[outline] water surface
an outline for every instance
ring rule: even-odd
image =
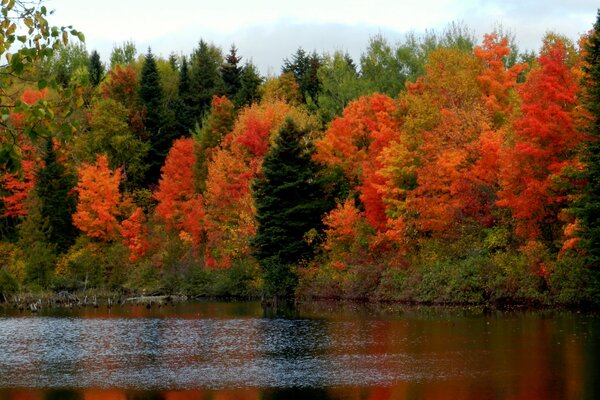
[[[0,309],[0,399],[274,399],[313,398],[336,399],[559,399],[600,398],[600,318],[594,314],[563,311],[493,311],[480,309],[386,306],[380,307],[327,303],[302,304],[295,310],[265,310],[257,303],[219,303],[201,302],[162,307],[126,306],[109,309],[105,307],[74,310],[45,310],[38,314]]]

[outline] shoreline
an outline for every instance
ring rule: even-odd
[[[75,292],[67,292],[63,291],[58,293],[48,292],[35,293],[31,292],[23,292],[12,294],[3,294],[0,298],[0,309],[11,308],[34,313],[47,309],[66,309],[91,308],[142,305],[148,308],[180,304],[209,301],[226,303],[253,302],[259,302],[264,306],[270,308],[277,308],[276,302],[253,296],[218,296],[150,293],[152,294],[99,291]],[[383,308],[397,306],[407,307],[458,308],[464,309],[479,308],[499,311],[520,310],[566,310],[580,312],[598,311],[596,305],[584,303],[580,304],[546,303],[535,301],[511,301],[507,300],[492,302],[466,302],[399,300],[319,297],[301,298],[280,300],[279,303],[287,307],[300,305],[325,304],[340,306],[346,305]]]

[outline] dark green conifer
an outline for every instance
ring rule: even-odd
[[[143,108],[145,129],[147,139],[150,145],[147,161],[148,169],[146,180],[146,184],[155,184],[158,180],[160,176],[160,169],[164,163],[167,154],[172,144],[174,132],[167,132],[164,128],[165,123],[164,119],[165,115],[163,107],[163,93],[161,85],[160,78],[155,59],[149,48],[141,71],[139,93],[140,104]]]
[[[585,75],[583,81],[583,97],[582,102],[591,116],[591,121],[586,132],[587,136],[583,153],[583,160],[586,166],[583,173],[586,184],[583,190],[583,194],[577,205],[577,213],[582,225],[582,245],[587,251],[587,263],[591,267],[594,278],[592,285],[592,295],[596,301],[600,301],[600,10],[598,10],[597,19],[586,46],[586,53],[584,67]]]
[[[99,53],[95,49],[91,54],[89,61],[88,70],[90,86],[97,87],[102,80],[104,76],[104,66],[101,61]]]
[[[257,233],[253,240],[254,254],[262,268],[265,282],[266,295],[278,297],[288,297],[293,295],[297,282],[296,267],[313,256],[314,249],[307,237],[312,233],[322,231],[322,217],[328,207],[318,179],[318,166],[312,161],[310,148],[304,145],[306,137],[305,132],[299,130],[292,120],[288,119],[281,129],[273,147],[266,156],[263,165],[263,176],[255,182],[253,188],[256,207]]]
[[[222,94],[224,85],[220,70],[222,62],[222,56],[219,49],[201,40],[198,47],[193,53],[191,62],[190,81],[191,104],[194,117],[196,122],[200,123],[204,115],[210,108],[213,96]]]
[[[37,183],[35,187],[36,194],[39,201],[39,211],[43,220],[47,221],[48,232],[47,240],[50,244],[55,245],[58,252],[65,252],[73,243],[78,233],[72,221],[72,216],[76,208],[76,200],[72,192],[77,180],[57,158],[56,152],[53,147],[52,140],[48,140],[44,157],[44,165],[36,172],[36,179]]]
[[[256,67],[251,63],[246,63],[241,72],[240,79],[240,88],[233,100],[236,107],[241,108],[249,105],[260,100],[260,94],[259,90],[262,80],[257,71]]]
[[[190,84],[188,63],[186,57],[182,57],[181,64],[179,71],[179,76],[178,93],[175,112],[176,118],[179,125],[178,132],[183,135],[188,135],[194,128],[196,121],[192,107],[192,99],[190,89]]]
[[[230,49],[230,53],[225,57],[225,63],[220,67],[225,89],[225,95],[230,99],[234,99],[240,89],[241,83],[241,77],[242,67],[238,66],[242,58],[237,56],[237,48],[233,44]]]

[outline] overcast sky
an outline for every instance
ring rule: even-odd
[[[546,31],[555,31],[576,40],[578,36],[592,28],[599,3],[593,0],[374,0],[367,1],[341,0],[268,1],[264,0],[180,0],[172,2],[152,0],[48,0],[45,5],[56,12],[50,21],[56,25],[72,25],[85,33],[87,50],[97,49],[107,62],[112,47],[126,40],[133,40],[141,54],[151,45],[154,53],[167,57],[170,52],[189,54],[201,38],[227,50],[234,42],[245,61],[251,59],[263,74],[278,74],[283,58],[289,57],[300,46],[309,51],[315,50],[320,53],[344,50],[357,59],[366,47],[370,36],[381,33],[392,43],[401,40],[407,32],[423,33],[426,29],[440,31],[452,21],[463,22],[471,28],[478,38],[500,24],[515,34],[520,48],[537,50]]]

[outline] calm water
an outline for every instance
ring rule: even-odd
[[[258,303],[195,303],[149,309],[142,306],[54,311],[48,310],[36,315],[0,309],[0,399],[405,399],[600,399],[600,318],[596,314],[561,311],[521,311],[503,312],[475,309],[386,306],[378,307],[321,303],[307,305],[283,312],[264,311]]]

